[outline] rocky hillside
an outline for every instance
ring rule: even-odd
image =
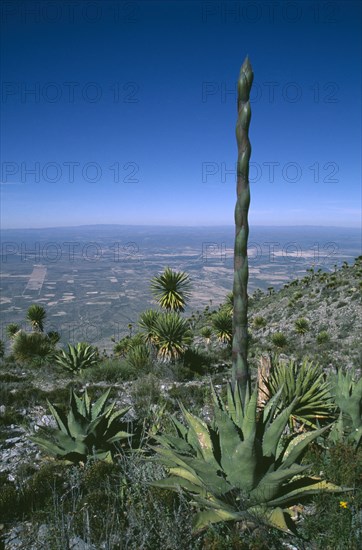
[[[251,350],[252,355],[257,354],[258,350],[278,350],[290,355],[302,356],[307,355],[325,365],[361,368],[362,309],[361,305],[362,289],[362,255],[352,265],[344,264],[342,268],[332,273],[309,270],[304,278],[291,281],[276,293],[271,286],[266,294],[256,290],[250,301],[250,327],[252,339]],[[281,338],[275,337],[275,333],[281,333],[286,338]]]

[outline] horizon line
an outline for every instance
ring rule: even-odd
[[[160,224],[138,224],[98,223],[86,223],[88,224],[72,225],[49,226],[33,227],[0,227],[0,231],[9,231],[13,230],[17,231],[22,230],[39,230],[62,229],[71,229],[97,227],[122,227],[157,228],[197,229],[198,228],[215,228],[219,227],[228,228],[234,228],[235,224],[217,224],[213,225],[209,224],[201,225],[182,225]],[[361,229],[361,226],[344,226],[328,225],[302,224],[254,224],[249,226],[249,230],[255,228],[302,228],[345,229]]]

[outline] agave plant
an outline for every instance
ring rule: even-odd
[[[89,456],[112,463],[116,443],[132,436],[126,430],[128,424],[121,419],[128,411],[130,407],[114,412],[115,403],[105,406],[110,392],[110,388],[94,403],[92,403],[86,389],[83,396],[79,397],[71,390],[70,407],[67,415],[59,408],[53,405],[48,400],[48,406],[59,429],[53,433],[49,433],[49,428],[39,427],[45,436],[32,436],[29,438],[47,452],[70,463],[85,462]]]
[[[332,441],[342,440],[346,437],[347,439],[358,447],[362,440],[362,376],[357,381],[355,373],[351,371],[344,373],[340,370],[337,374],[331,374],[330,379],[332,387],[332,392],[335,402],[340,410],[339,418],[336,423],[332,428],[330,435]]]
[[[182,318],[178,313],[174,312],[160,314],[155,323],[154,328],[154,342],[160,359],[166,361],[177,359],[182,356],[192,341],[192,333],[189,327],[187,320]]]
[[[184,272],[177,272],[168,267],[167,267],[161,275],[154,277],[151,281],[151,290],[157,301],[160,306],[168,311],[172,311],[183,312],[187,301],[190,297],[190,282],[188,274]]]
[[[263,381],[266,385],[267,395],[275,395],[282,387],[279,408],[282,409],[290,405],[296,397],[298,401],[294,407],[289,420],[290,426],[294,426],[296,422],[315,429],[320,421],[329,421],[333,420],[335,406],[331,395],[329,382],[325,380],[325,376],[321,366],[305,359],[300,366],[296,361],[291,360],[289,363],[279,363],[273,368],[269,377]]]
[[[35,331],[43,332],[44,328],[44,321],[46,317],[46,313],[44,307],[34,304],[29,307],[27,312],[26,319],[30,324]]]
[[[226,343],[230,343],[232,339],[232,319],[231,314],[222,309],[214,314],[212,318],[212,324],[216,334],[217,338],[222,342]]]
[[[57,364],[69,371],[74,372],[82,371],[84,368],[88,368],[94,366],[99,362],[98,351],[97,349],[86,343],[82,342],[74,346],[68,343],[68,351],[60,350],[55,357],[55,360]]]
[[[227,407],[213,389],[214,411],[214,421],[210,424],[191,414],[181,404],[186,426],[173,418],[176,435],[160,435],[155,437],[160,445],[154,448],[160,462],[168,468],[168,477],[157,481],[154,485],[176,491],[180,487],[192,496],[193,502],[198,509],[194,524],[195,531],[205,528],[211,523],[233,520],[256,525],[261,522],[290,533],[294,528],[289,507],[298,503],[304,497],[324,491],[341,492],[342,488],[318,478],[305,475],[308,465],[301,465],[299,461],[308,444],[322,434],[328,427],[301,434],[294,434],[286,438],[283,434],[297,400],[278,413],[281,391],[268,401],[261,413],[257,414],[257,386],[251,396],[248,391],[243,403],[241,398],[240,387],[236,384],[234,390],[228,385]]]

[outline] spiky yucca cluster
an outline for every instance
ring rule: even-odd
[[[151,281],[151,290],[157,301],[160,306],[168,311],[174,311],[183,312],[185,308],[186,303],[190,296],[190,282],[188,274],[174,271],[170,268],[168,266],[161,275],[154,277]]]
[[[192,332],[186,319],[182,318],[177,312],[162,313],[156,319],[153,330],[153,341],[157,349],[158,356],[161,360],[168,361],[177,359],[182,356],[192,341]]]
[[[331,394],[329,382],[325,379],[325,375],[321,367],[311,361],[304,360],[300,366],[296,361],[292,360],[287,363],[279,363],[272,369],[270,377],[264,381],[269,395],[275,395],[282,387],[281,394],[280,407],[282,408],[291,404],[295,398],[299,398],[290,417],[290,426],[294,425],[296,422],[312,428],[317,428],[317,423],[322,421],[333,420],[335,405]]]

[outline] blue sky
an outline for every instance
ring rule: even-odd
[[[250,174],[251,196],[249,223],[256,225],[308,225],[360,227],[361,218],[361,3],[356,1],[207,1],[88,1],[48,2],[27,0],[2,2],[1,177],[1,223],[3,228],[67,226],[102,223],[172,225],[233,225],[235,199],[236,125],[236,83],[243,58],[248,54],[254,71],[250,136],[252,151]]]

